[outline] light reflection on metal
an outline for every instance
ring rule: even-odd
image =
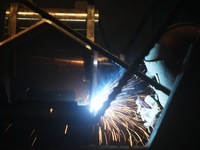
[[[87,45],[85,47],[90,50],[92,50],[91,46]]]

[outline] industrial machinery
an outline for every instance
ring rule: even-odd
[[[190,73],[195,71],[197,52],[200,47],[199,38],[200,25],[186,22],[170,26],[165,22],[141,51],[140,55],[132,64],[128,64],[125,60],[111,53],[97,44],[98,38],[94,35],[98,33],[99,13],[94,6],[84,1],[76,2],[74,9],[50,8],[41,8],[30,1],[25,0],[9,1],[1,13],[2,26],[0,48],[0,148],[5,149],[66,149],[127,149],[170,149],[172,145],[180,146],[183,141],[178,139],[185,135],[188,142],[196,141],[190,137],[190,132],[184,128],[198,127],[190,122],[183,122],[187,118],[196,119],[196,91],[192,88],[198,83],[190,78],[197,79],[194,75]],[[173,17],[173,11],[168,16],[167,21]],[[191,90],[185,90],[184,86],[190,86]],[[187,104],[189,98],[192,98],[192,104]]]

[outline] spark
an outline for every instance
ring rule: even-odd
[[[137,76],[133,75],[131,79],[128,80],[126,85],[123,87],[121,91],[116,97],[110,104],[110,106],[100,118],[99,122],[97,124],[99,143],[99,145],[117,144],[128,145],[131,147],[135,146],[135,145],[139,146],[143,146],[148,142],[150,135],[150,134],[147,129],[144,125],[144,121],[141,118],[140,114],[137,113],[138,105],[137,106],[136,101],[139,97],[141,99],[145,97],[147,95],[147,91],[138,89],[137,88],[140,84],[144,82],[139,78]],[[103,103],[107,100],[108,96],[113,90],[114,87],[118,85],[118,83],[119,79],[113,79],[108,82],[103,90],[99,94],[93,102],[99,106],[96,110],[97,111],[102,107]]]
[[[35,131],[35,130],[34,128],[29,136],[29,140],[31,138]]]
[[[35,137],[31,145],[32,148],[37,139],[37,137]]]
[[[53,108],[51,107],[49,111],[50,111],[51,115],[53,112]]]
[[[127,144],[132,147],[134,143],[135,144],[144,146],[145,144],[149,139],[149,134],[144,126],[142,121],[139,116],[136,112],[137,106],[134,99],[131,99],[127,100],[115,100],[112,102],[110,107],[106,110],[105,114],[101,117],[99,127],[100,128],[99,133],[102,132],[100,137],[102,142],[100,143],[103,143],[103,139],[105,142],[107,146],[108,141],[110,141],[110,143],[117,143],[115,142]],[[106,134],[108,136],[103,136],[106,138],[102,139],[102,134]]]
[[[8,130],[12,125],[12,123],[10,123],[7,128],[6,128],[4,132],[6,133]]]
[[[66,124],[64,132],[64,134],[67,134],[68,128],[68,124]]]

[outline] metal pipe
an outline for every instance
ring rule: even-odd
[[[80,9],[73,9],[55,8],[44,8],[43,10],[54,17],[62,21],[83,21],[85,22],[87,18],[87,11]],[[27,20],[25,21],[34,20],[38,20],[42,19],[41,15],[35,12],[30,9],[24,8],[19,8],[18,13],[18,20]],[[95,10],[94,15],[95,22],[98,22],[99,18],[99,15],[98,10]],[[10,12],[8,9],[6,12],[6,17],[8,17],[10,13]]]
[[[79,30],[86,30],[87,11],[82,9],[73,9],[55,8],[45,8],[43,10],[54,17],[60,21],[73,27],[74,29]],[[31,9],[20,7],[17,13],[17,22],[18,28],[23,29],[43,19],[43,17],[39,14],[31,10]],[[95,10],[94,15],[94,22],[97,23],[99,22],[99,14],[98,10]],[[5,19],[6,22],[5,27],[7,27],[10,13],[11,13],[9,9],[7,9]]]

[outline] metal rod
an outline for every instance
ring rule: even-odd
[[[52,8],[44,8],[43,10],[65,24],[67,24],[73,28],[75,30],[82,31],[86,30],[87,12],[83,9],[76,9]],[[24,29],[37,22],[43,19],[42,16],[35,12],[27,8],[21,7],[19,7],[17,14],[17,26],[19,30]],[[5,28],[9,25],[10,15],[12,13],[8,8],[6,12],[5,23]],[[97,23],[99,22],[99,14],[98,10],[94,10],[94,22]]]
[[[81,9],[73,9],[55,8],[44,8],[43,10],[54,17],[60,20],[76,21],[86,21],[87,17],[87,12],[85,10]],[[19,19],[28,21],[31,20],[38,20],[43,18],[37,13],[27,8],[22,8],[20,7],[17,14],[18,18]],[[99,20],[99,14],[98,10],[94,10],[94,20],[97,21]],[[8,17],[11,12],[9,11],[11,10],[7,10],[6,13],[6,17]]]

